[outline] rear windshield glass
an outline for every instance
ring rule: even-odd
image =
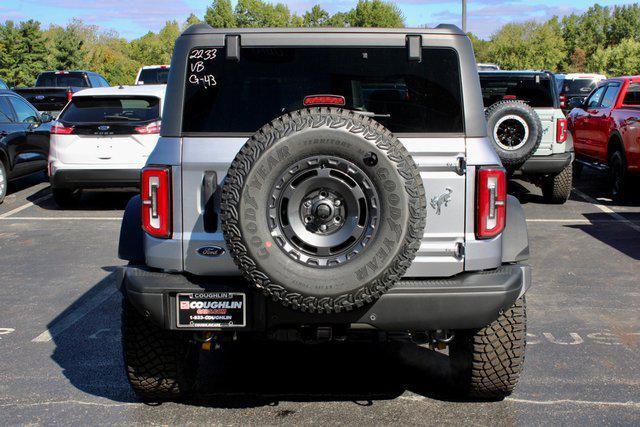
[[[145,69],[141,70],[137,83],[140,84],[166,84],[168,79],[169,72],[169,68],[154,68],[152,69]]]
[[[421,62],[408,60],[406,48],[242,48],[240,62],[226,60],[223,48],[193,49],[189,56],[183,115],[183,132],[212,132],[253,133],[265,124],[284,113],[302,108],[304,97],[322,94],[339,95],[345,97],[345,107],[366,112],[394,133],[463,133],[463,114],[458,57],[453,49],[424,49]]]
[[[155,97],[83,97],[74,97],[59,119],[65,122],[76,123],[117,122],[138,122],[153,121],[159,119],[159,99]]]
[[[87,81],[84,75],[80,73],[59,74],[51,73],[44,73],[39,75],[36,82],[36,86],[45,87],[88,87]]]
[[[636,107],[640,106],[640,83],[631,83],[628,87],[623,102],[624,106],[632,106]]]
[[[549,76],[543,75],[532,75],[480,74],[484,106],[488,107],[501,100],[518,100],[526,102],[532,107],[555,107],[555,99],[552,81]]]
[[[596,81],[591,79],[576,79],[572,80],[566,79],[562,81],[562,86],[560,89],[560,94],[565,95],[567,94],[587,96],[596,86]]]

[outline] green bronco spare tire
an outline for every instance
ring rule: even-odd
[[[284,115],[265,126],[248,140],[231,165],[222,190],[222,225],[226,242],[237,265],[250,283],[284,305],[304,311],[326,313],[350,310],[374,301],[398,281],[410,265],[419,247],[425,224],[426,207],[424,190],[418,169],[405,147],[385,128],[375,121],[356,112],[332,108],[312,108]]]

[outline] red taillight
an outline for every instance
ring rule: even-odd
[[[311,96],[306,96],[303,102],[305,106],[328,105],[332,105],[345,106],[345,99],[343,96],[333,95],[313,95]]]
[[[144,231],[152,236],[160,238],[170,238],[172,233],[171,224],[171,198],[170,167],[151,166],[143,169],[141,175],[142,222]]]
[[[73,126],[68,127],[58,122],[56,122],[51,126],[50,131],[51,134],[63,135],[67,135],[72,134],[74,130]]]
[[[506,173],[504,169],[498,168],[481,168],[477,174],[477,203],[476,236],[479,239],[483,239],[495,237],[502,232],[505,226],[506,218]]]
[[[143,134],[158,134],[160,133],[161,125],[161,121],[156,121],[146,125],[137,127],[135,129],[136,133]]]
[[[560,108],[565,109],[567,104],[566,105],[567,99],[568,98],[564,95],[560,95],[559,98],[560,104]]]
[[[556,142],[559,143],[563,143],[567,140],[568,134],[568,126],[567,119],[565,118],[561,118],[557,120],[556,131]]]
[[[514,95],[505,95],[501,98],[504,100],[517,100],[517,97]]]
[[[69,90],[69,91],[66,92],[67,97],[67,101],[69,102],[71,101],[73,96],[73,92]]]

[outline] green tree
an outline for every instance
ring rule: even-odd
[[[619,44],[625,39],[632,39],[640,42],[640,7],[637,3],[632,5],[618,6],[614,6],[612,15],[610,19],[610,23],[607,27],[607,45],[611,46]]]
[[[202,23],[203,21],[195,15],[196,14],[191,13],[184,23],[182,27],[183,31],[184,30],[193,25]],[[207,10],[209,9],[208,7]]]
[[[54,69],[61,70],[66,70],[81,69],[85,67],[84,58],[85,53],[84,48],[84,42],[81,36],[73,26],[70,25],[65,28],[61,28],[60,31],[55,31],[52,38],[53,48],[51,49],[53,58],[51,62]]]
[[[319,5],[315,5],[303,15],[304,27],[320,27],[328,25],[330,16],[330,14]]]
[[[0,26],[0,77],[11,85],[16,85],[22,83],[19,73],[19,67],[22,54],[20,49],[21,39],[21,35],[19,29],[15,25],[13,21],[7,21],[4,25]]]
[[[404,27],[404,18],[401,11],[394,3],[381,0],[359,0],[355,8],[348,13],[348,22],[351,27]]]
[[[555,71],[563,68],[565,58],[564,41],[561,35],[559,21],[555,18],[543,24],[539,24],[534,21],[530,21],[519,24],[507,24],[491,37],[486,50],[486,61],[494,62],[506,69],[546,69]]]
[[[215,28],[233,28],[237,26],[236,18],[231,4],[230,0],[214,0],[211,6],[207,7],[204,18],[205,22]]]
[[[477,62],[489,62],[488,58],[487,53],[489,42],[485,40],[479,38],[472,33],[467,33],[470,39],[474,50],[475,56]]]
[[[4,26],[0,29],[0,43],[2,46],[3,54],[0,58],[0,74],[10,83],[17,86],[32,85],[38,73],[49,66],[49,56],[45,44],[45,40],[39,22],[29,20],[20,23],[18,27],[11,21],[7,21]]]
[[[287,6],[281,3],[275,5],[259,0],[238,0],[235,10],[235,15],[238,26],[243,28],[252,27],[286,27],[290,26],[291,20],[291,14]]]
[[[600,49],[596,51],[591,60],[591,67],[601,73],[618,76],[623,75],[635,75],[640,73],[640,42],[630,38],[626,38],[615,46]]]
[[[91,64],[91,69],[101,74],[108,80],[111,85],[129,84],[133,84],[137,71],[142,64],[127,55],[129,44],[127,41],[118,37],[114,34],[108,34],[99,36],[98,42],[89,49],[87,56],[87,62]]]
[[[328,26],[337,28],[348,27],[350,26],[349,19],[349,14],[342,12],[338,12],[329,17],[326,24]]]

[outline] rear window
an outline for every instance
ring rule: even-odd
[[[421,62],[407,60],[406,48],[333,48],[243,48],[239,62],[226,60],[224,48],[193,49],[189,56],[183,115],[183,131],[187,133],[253,133],[265,124],[284,113],[303,108],[303,99],[310,95],[330,94],[344,96],[346,108],[366,112],[394,133],[463,133],[463,110],[458,56],[453,49],[424,48]]]
[[[532,107],[536,108],[541,107],[556,107],[553,83],[551,79],[548,75],[529,75],[481,74],[480,77],[484,105],[486,108],[497,102],[504,100],[518,100],[526,102]]]
[[[631,83],[628,87],[623,102],[624,106],[629,106],[640,107],[640,83]]]
[[[168,79],[169,72],[169,68],[155,68],[151,69],[142,69],[138,79],[137,84],[166,84]]]
[[[88,123],[111,122],[140,122],[153,121],[159,119],[159,99],[155,97],[92,97],[83,96],[79,97],[74,97],[71,102],[60,116],[60,120],[69,123]]]
[[[88,84],[84,74],[80,73],[56,74],[57,73],[44,73],[39,75],[36,82],[36,86],[43,87],[88,87]]]
[[[595,80],[591,79],[565,79],[562,84],[560,91],[561,94],[574,95],[579,95],[586,96],[596,87],[597,83]]]

